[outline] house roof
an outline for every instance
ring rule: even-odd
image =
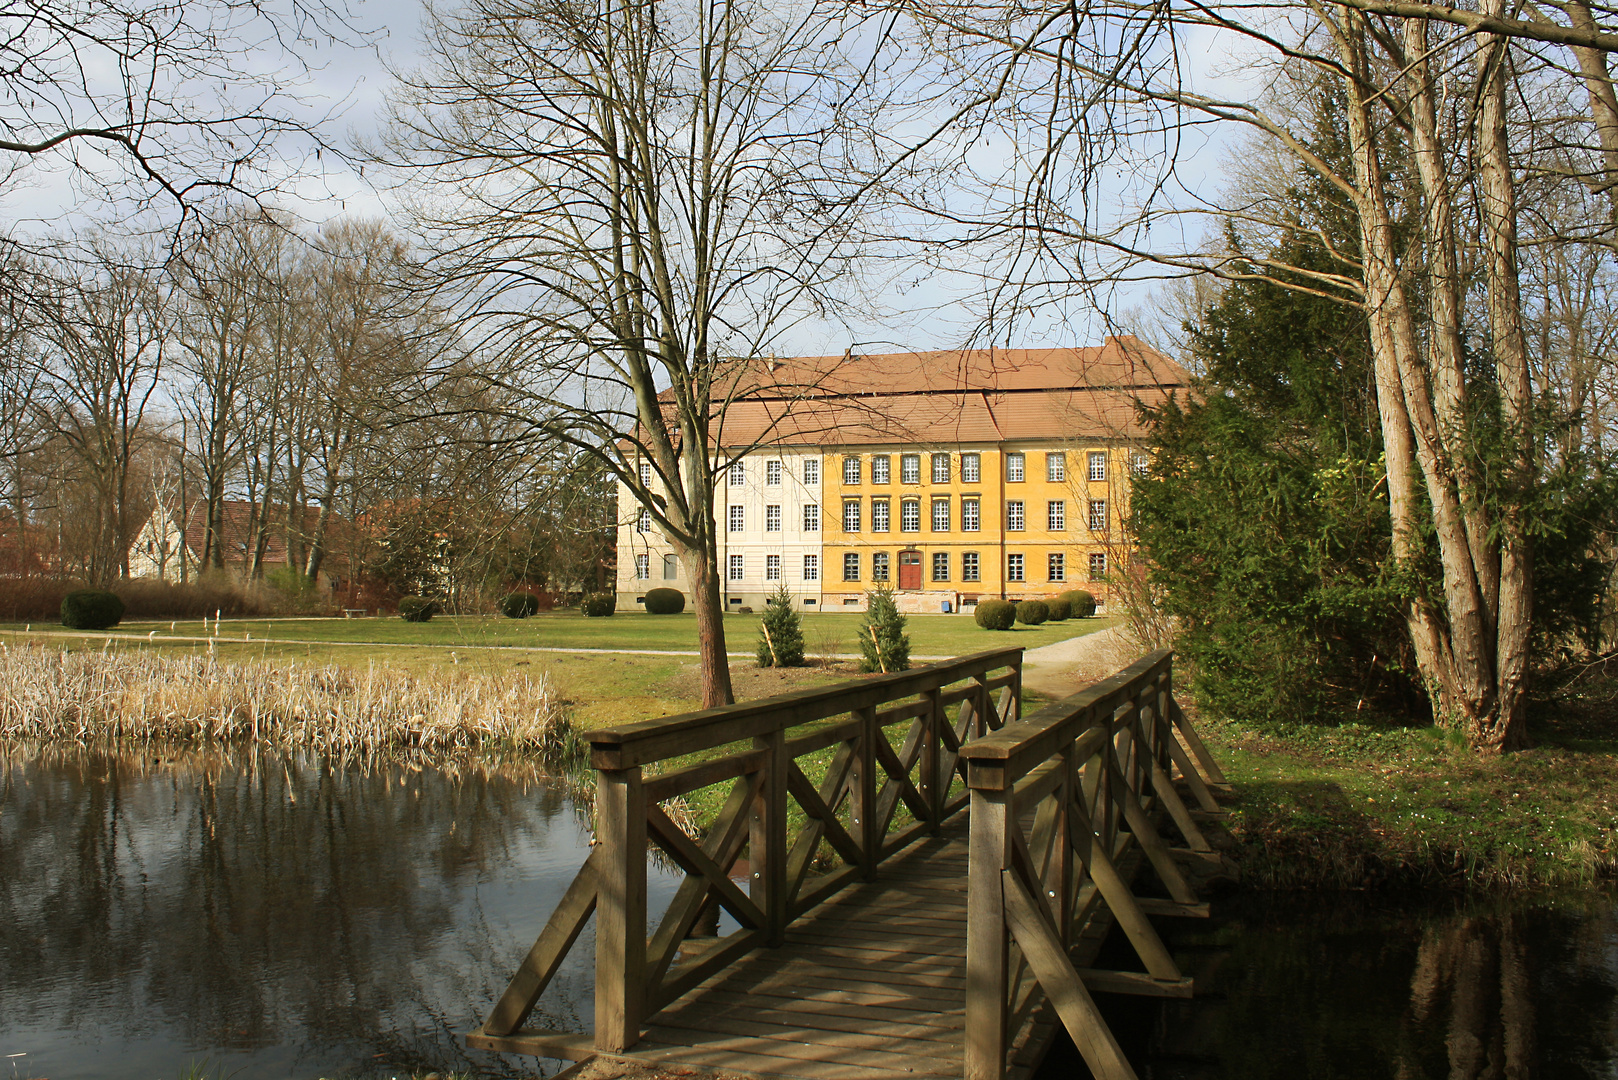
[[[715,394],[715,443],[728,447],[760,445],[855,445],[900,442],[938,445],[1060,438],[1132,438],[1141,435],[1137,406],[1160,404],[1168,395],[1191,384],[1191,375],[1180,365],[1132,336],[1117,336],[1089,348],[945,350],[925,352],[745,360],[720,373]]]

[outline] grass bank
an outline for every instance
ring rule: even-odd
[[[1602,703],[1588,699],[1541,703],[1532,722],[1535,748],[1496,758],[1480,758],[1433,727],[1367,726],[1266,728],[1203,718],[1197,723],[1238,792],[1229,824],[1240,844],[1244,884],[1264,888],[1460,887],[1481,889],[1584,885],[1618,877],[1618,729]]]

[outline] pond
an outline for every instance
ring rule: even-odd
[[[1239,894],[1214,901],[1210,920],[1156,920],[1183,970],[1197,981],[1193,1000],[1161,1002],[1099,994],[1097,999],[1143,1080],[1618,1080],[1618,902],[1608,893],[1480,902],[1398,895]],[[1049,1058],[1040,1080],[1083,1076],[1069,1045]],[[1109,966],[1131,966],[1127,943],[1116,932],[1107,940],[1103,961]]]
[[[493,1076],[546,1075],[561,1065],[466,1051],[458,1037],[482,1020],[588,852],[588,826],[563,789],[523,762],[448,768],[328,763],[312,756],[209,750],[116,754],[76,748],[0,757],[0,1080],[92,1076],[123,1080],[174,1080],[194,1065],[242,1079],[394,1076],[442,1070]],[[1235,895],[1216,901],[1213,920],[1157,920],[1199,991],[1195,1000],[1169,1003],[1100,996],[1143,1080],[1470,1080],[1487,1077],[1618,1080],[1618,905],[1606,895],[1485,905],[1414,898]],[[589,1030],[593,944],[588,930],[530,1022],[543,1027]],[[675,877],[651,867],[652,910],[672,896]],[[1077,1076],[1070,1051],[1051,1060],[1046,1077]],[[1112,963],[1128,967],[1127,950],[1114,941]]]

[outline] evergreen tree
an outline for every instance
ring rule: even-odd
[[[906,619],[897,610],[892,587],[881,585],[869,592],[867,613],[860,629],[860,644],[863,657],[861,670],[867,672],[893,672],[906,670],[909,666],[910,640],[904,629]]]
[[[804,643],[800,616],[793,606],[793,597],[783,581],[774,595],[767,598],[757,648],[757,661],[759,667],[801,667],[804,660]]]

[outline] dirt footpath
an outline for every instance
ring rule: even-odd
[[[1077,692],[1089,683],[1111,675],[1137,658],[1122,628],[1116,626],[1102,631],[1030,650],[1024,656],[1023,684],[1025,688],[1059,700]]]

